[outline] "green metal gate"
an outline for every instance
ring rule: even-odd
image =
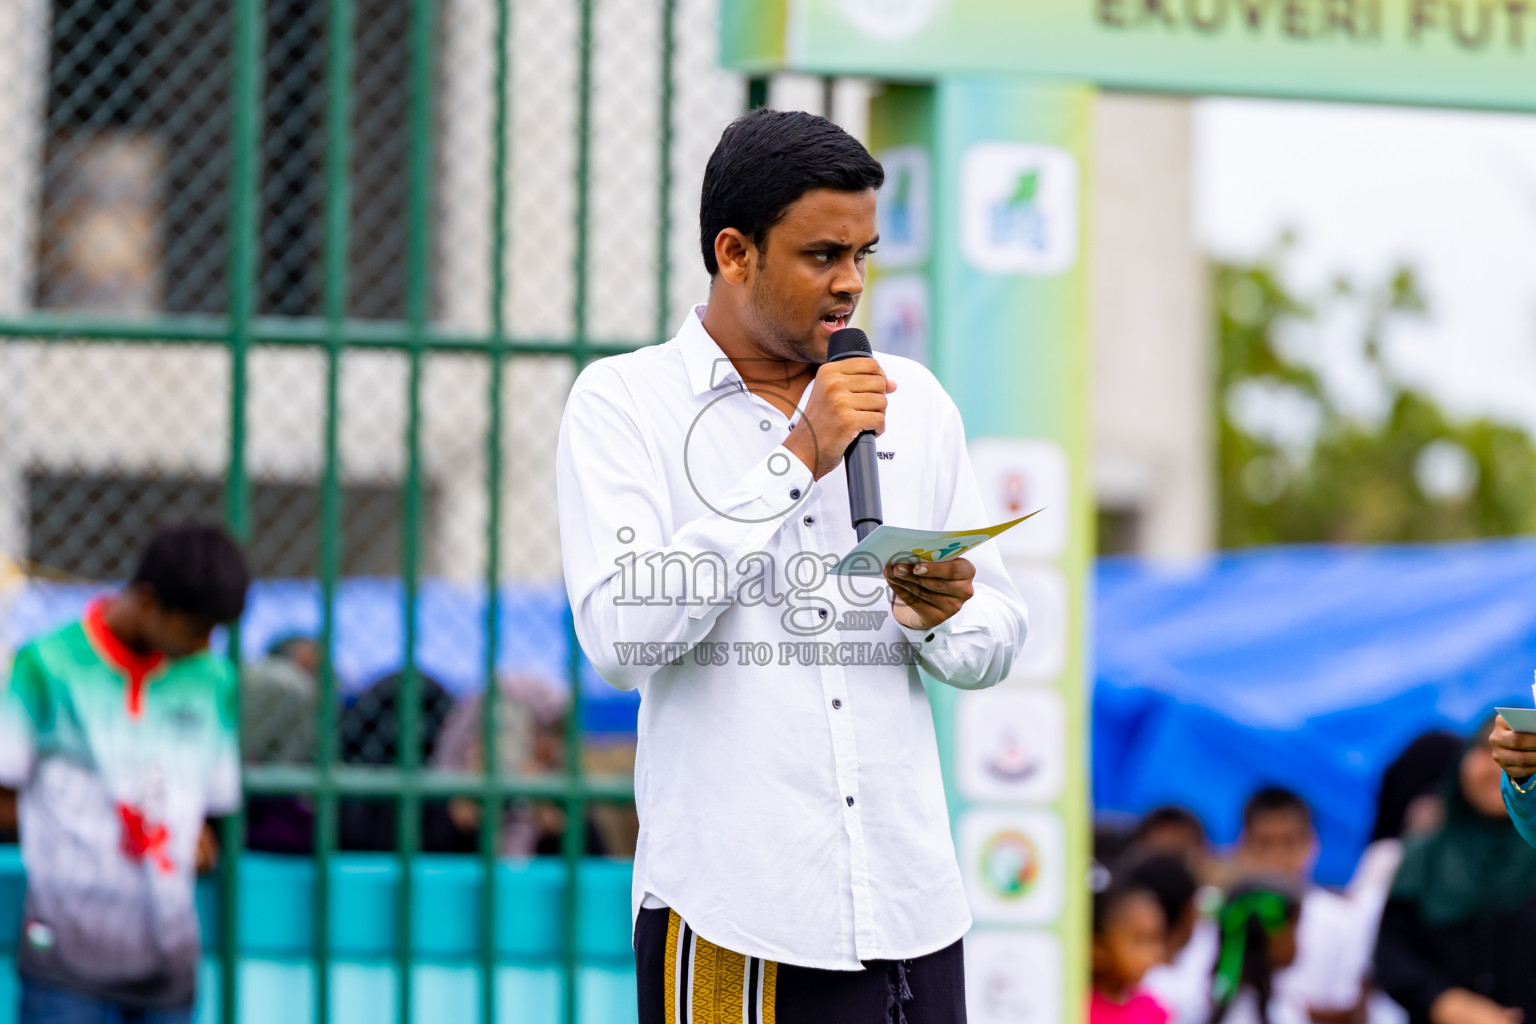
[[[498,584],[520,570],[505,538],[524,529],[510,503],[554,502],[548,478],[509,483],[509,444],[547,445],[570,377],[591,358],[668,337],[699,271],[678,179],[697,172],[724,118],[749,102],[747,82],[715,72],[688,99],[679,95],[679,32],[692,32],[692,64],[711,63],[713,3],[666,0],[326,0],[16,0],[0,18],[0,66],[13,84],[0,100],[0,127],[22,132],[0,187],[0,217],[21,240],[9,258],[0,253],[0,390],[13,415],[0,414],[1,551],[89,579],[118,579],[150,520],[201,511],[192,476],[219,481],[222,513],[263,571],[316,579],[321,657],[314,763],[247,768],[247,795],[302,795],[315,802],[314,1019],[331,1019],[329,888],[342,798],[387,798],[398,805],[397,1017],[412,1017],[412,876],[423,800],[453,796],[481,802],[481,1020],[496,1020],[494,865],[500,806],[517,797],[556,800],[566,807],[563,1017],[577,1019],[576,873],[587,803],[631,799],[630,778],[583,773],[575,639],[567,627],[571,696],[563,776],[503,775],[497,755]],[[439,547],[429,522],[476,500],[479,538],[454,541],[477,556],[485,600],[481,624],[483,775],[449,774],[422,765],[418,595]],[[336,594],[348,571],[398,572],[404,635],[395,767],[347,766],[337,756]],[[453,450],[482,470],[478,499],[435,496],[424,447],[437,409],[474,404],[479,440]],[[224,821],[220,926],[222,1019],[235,1021],[240,1003],[236,954],[243,819]],[[649,259],[618,269],[593,250],[604,195],[647,207],[620,236]],[[552,275],[541,253],[516,257],[518,239],[538,250],[545,232],[563,283],[524,286],[531,303],[561,301],[566,312],[517,324],[516,265]],[[366,435],[380,405],[399,407],[388,427],[400,446],[383,469],[347,470],[349,433]],[[514,209],[519,182],[542,174],[570,185],[564,228]],[[602,183],[600,116],[619,126],[636,119],[648,144],[611,143],[610,182]],[[461,163],[474,159],[485,216],[451,214]],[[314,515],[284,527],[282,480],[313,490]],[[592,324],[622,284],[631,310],[651,306],[619,331]],[[603,87],[596,65],[640,61],[649,84]],[[527,37],[548,34],[549,69],[517,76]],[[443,294],[472,278],[477,310],[442,317]],[[525,439],[513,381],[525,371],[539,429]],[[318,456],[285,469],[284,417]],[[162,432],[172,437],[170,463],[137,457]],[[520,130],[514,105],[520,81],[548,92],[528,102]],[[489,103],[470,127],[453,122],[467,97]],[[26,411],[40,407],[63,426],[48,435]],[[445,141],[469,135],[488,145],[471,155]],[[454,231],[481,254],[457,263]],[[364,501],[358,479],[399,502]],[[433,373],[444,366],[451,386],[432,398]],[[317,424],[294,412],[302,394],[318,412]],[[554,170],[540,167],[545,147],[566,154]],[[479,80],[460,58],[469,46],[479,54]],[[697,109],[726,79],[732,96]],[[223,445],[222,464],[209,467],[209,441]],[[564,112],[540,122],[545,105]]]

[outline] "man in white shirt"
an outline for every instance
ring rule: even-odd
[[[886,570],[886,580],[829,575],[828,568],[854,545],[842,453],[860,431],[875,431],[885,521],[920,528],[974,528],[989,521],[968,462],[959,411],[921,364],[889,355],[824,362],[831,333],[846,326],[864,289],[865,259],[877,243],[875,202],[884,171],[862,146],[830,121],[809,114],[760,110],[728,126],[704,173],[700,248],[712,281],[709,296],[668,343],[596,362],[579,375],[567,402],[556,458],[564,572],[582,648],[611,685],[642,690],[635,791],[640,818],[633,891],[640,1020],[948,1024],[966,1020],[960,939],[971,923],[950,836],[933,725],[918,669],[949,685],[980,689],[1003,679],[1025,636],[1024,608],[991,545],[965,558]]]

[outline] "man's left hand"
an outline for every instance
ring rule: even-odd
[[[885,567],[884,574],[893,591],[892,612],[897,622],[911,629],[927,629],[949,619],[973,596],[974,564],[963,558],[955,558],[941,562],[904,563]]]

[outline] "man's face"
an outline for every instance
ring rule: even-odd
[[[762,249],[756,250],[750,282],[749,329],[755,343],[776,358],[812,363],[824,362],[831,333],[848,325],[864,288],[866,258],[877,241],[875,190],[856,192],[816,189],[804,194],[790,206],[782,220],[768,232]]]
[[[1296,809],[1268,810],[1256,814],[1244,831],[1241,848],[1241,858],[1249,867],[1304,881],[1309,875],[1315,848],[1315,836],[1308,817]]]

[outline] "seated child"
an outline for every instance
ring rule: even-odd
[[[1093,932],[1091,952],[1092,985],[1089,1024],[1166,1024],[1168,1013],[1152,996],[1138,988],[1146,972],[1166,958],[1166,915],[1155,893],[1144,885],[1123,881],[1111,883],[1104,891],[1095,894],[1092,913]]]

